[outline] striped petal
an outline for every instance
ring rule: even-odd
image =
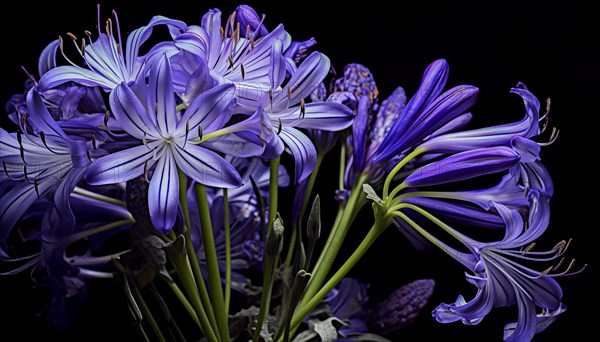
[[[185,174],[199,183],[208,186],[212,186],[222,188],[236,188],[242,185],[242,181],[238,172],[223,158],[217,154],[200,146],[187,143],[184,149],[178,146],[174,151],[174,155],[177,165]]]
[[[148,193],[148,206],[152,223],[156,229],[165,234],[173,228],[177,215],[179,203],[178,199],[179,193],[179,182],[178,178],[177,165],[171,149],[167,147],[161,157],[158,161],[150,182]]]
[[[96,160],[90,165],[85,174],[84,178],[89,185],[97,185],[112,184],[127,181],[143,174],[146,161],[150,162],[147,167],[152,166],[153,162],[154,149],[159,146],[160,142],[152,142],[148,144],[134,147],[107,155]]]
[[[316,164],[317,154],[316,150],[312,142],[308,137],[298,130],[291,127],[284,127],[279,135],[285,144],[290,150],[295,160],[295,171],[294,176],[296,184],[303,180],[311,174]]]
[[[123,129],[132,136],[142,141],[147,134],[150,137],[157,138],[161,136],[154,123],[150,118],[146,109],[131,89],[124,83],[120,83],[109,96],[109,100],[113,114]]]

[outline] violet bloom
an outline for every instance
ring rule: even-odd
[[[179,190],[178,169],[199,183],[210,186],[223,187],[237,187],[241,185],[241,178],[235,169],[219,155],[190,140],[199,138],[199,130],[206,134],[219,130],[230,115],[229,108],[233,98],[233,86],[227,85],[216,87],[195,98],[179,119],[177,112],[169,60],[164,56],[150,71],[146,98],[143,103],[125,83],[118,85],[110,95],[110,105],[115,118],[126,132],[139,141],[140,145],[116,152],[95,160],[85,175],[86,181],[93,186],[127,181],[148,172],[155,165],[149,188],[149,206],[152,222],[158,231],[167,232],[173,227],[177,215]]]
[[[10,232],[14,225],[39,197],[53,196],[54,202],[64,225],[70,225],[74,224],[69,204],[69,196],[82,177],[83,173],[89,164],[89,153],[92,145],[88,142],[72,138],[68,136],[51,116],[44,104],[42,99],[35,89],[31,89],[27,96],[27,116],[34,127],[21,126],[17,133],[9,133],[0,128],[0,159],[4,171],[1,183],[10,185],[12,189],[2,195],[0,203],[0,243],[3,247]],[[27,122],[22,115],[20,122]]]
[[[549,273],[553,268],[542,271],[537,271],[522,264],[524,262],[545,262],[558,259],[566,251],[567,244],[563,241],[551,250],[538,252],[526,247],[530,244],[546,230],[547,222],[536,221],[530,222],[526,229],[520,213],[501,204],[495,203],[494,206],[506,224],[506,232],[502,241],[490,242],[480,242],[465,236],[448,226],[444,228],[469,249],[469,253],[459,251],[429,235],[433,242],[470,270],[473,274],[466,274],[467,280],[479,289],[474,298],[468,302],[461,296],[453,304],[440,304],[433,312],[433,316],[440,322],[445,323],[461,321],[465,324],[477,324],[494,308],[517,304],[519,312],[517,323],[508,325],[510,332],[505,334],[505,341],[530,341],[534,335],[548,325],[537,324],[540,319],[535,308],[539,308],[544,312],[564,312],[564,304],[561,303],[562,290],[553,277],[564,275],[567,271],[556,274]]]
[[[145,77],[144,69],[145,57],[139,55],[141,45],[148,40],[152,32],[153,27],[159,25],[167,25],[171,31],[175,32],[185,28],[185,24],[180,21],[170,19],[160,16],[154,16],[148,24],[133,31],[128,35],[126,45],[122,41],[118,18],[113,10],[113,15],[115,19],[116,33],[111,19],[107,20],[106,25],[100,25],[100,7],[98,4],[98,14],[97,18],[98,38],[92,42],[91,37],[87,32],[89,41],[87,46],[84,38],[82,42],[84,47],[80,48],[75,35],[69,34],[85,63],[85,67],[78,66],[65,56],[65,59],[72,65],[60,66],[49,70],[41,76],[38,87],[42,92],[70,81],[89,86],[98,86],[106,91],[110,91],[122,83],[131,85],[137,80]],[[63,40],[59,37],[59,43],[62,51]],[[49,53],[48,58],[54,58]],[[106,33],[101,32],[104,27]]]

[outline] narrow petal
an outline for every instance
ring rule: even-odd
[[[46,46],[42,52],[38,60],[38,73],[40,76],[45,74],[48,71],[56,67],[57,66],[56,61],[56,53],[58,49],[59,45],[59,41],[60,40],[56,39]]]
[[[519,162],[519,155],[509,148],[505,147],[497,147],[463,152],[451,156],[436,162],[431,163],[420,168],[405,179],[404,183],[410,186],[426,186],[458,181],[506,170]]]
[[[34,202],[38,199],[38,195],[33,184],[24,181],[7,192],[2,195],[0,203],[0,248],[4,246],[9,235],[12,229],[17,222],[29,209]],[[38,186],[39,195],[44,197],[52,186],[52,182],[41,182]]]
[[[198,127],[201,126],[204,131],[210,132],[221,128],[231,117],[231,105],[235,94],[235,90],[233,84],[225,84],[213,88],[200,94],[194,98],[184,113],[182,118],[177,126],[176,135],[180,136],[185,134],[186,126],[189,128],[188,138],[192,139],[198,137]]]
[[[51,89],[70,81],[86,86],[94,87],[95,86],[99,86],[106,90],[111,90],[118,84],[113,80],[109,79],[88,69],[70,65],[68,66],[61,66],[48,70],[40,79],[38,83],[38,90],[41,92]]]
[[[208,62],[210,66],[214,66],[218,61],[221,50],[222,43],[222,39],[220,31],[221,26],[221,12],[217,9],[210,9],[202,18],[201,25],[210,37],[209,51],[209,55]]]
[[[313,52],[299,67],[285,86],[286,90],[289,87],[291,94],[288,100],[288,95],[287,90],[281,91],[273,100],[273,108],[283,109],[285,108],[290,104],[295,104],[299,103],[301,99],[308,97],[312,92],[323,80],[329,72],[330,64],[329,58],[318,52]]]
[[[364,166],[366,154],[366,140],[370,116],[371,104],[370,99],[366,96],[360,96],[359,103],[357,110],[357,114],[352,127],[352,135],[353,149],[352,153],[353,157],[353,166],[355,174],[362,172]]]
[[[38,92],[33,88],[27,93],[27,104],[29,111],[29,118],[39,131],[43,131],[47,134],[53,135],[67,139],[65,134],[58,124],[52,117]]]
[[[148,188],[148,206],[152,223],[156,229],[165,234],[172,229],[176,219],[179,203],[178,199],[179,193],[179,184],[177,166],[171,148],[167,147],[163,155],[158,161]]]
[[[146,135],[150,137],[159,138],[160,134],[148,115],[146,109],[131,89],[124,83],[120,83],[109,96],[109,100],[113,114],[123,129],[132,136],[142,141]]]
[[[344,105],[334,102],[313,102],[305,105],[303,114],[301,108],[297,106],[285,112],[281,115],[274,114],[270,116],[275,120],[281,119],[282,123],[286,126],[290,126],[311,129],[317,129],[327,131],[338,131],[347,128],[352,124],[354,115],[351,109]]]
[[[282,56],[283,50],[283,44],[280,39],[276,39],[273,43],[271,50],[270,63],[269,77],[271,84],[271,89],[275,89],[281,85],[286,75],[285,63]]]
[[[201,184],[208,186],[212,186],[222,188],[236,188],[242,185],[242,181],[239,174],[224,158],[213,152],[200,146],[191,144],[186,144],[185,149],[179,147],[174,150],[174,155],[177,165],[185,174]]]
[[[279,135],[291,152],[295,160],[295,171],[294,176],[296,185],[311,174],[316,164],[317,154],[316,150],[311,140],[303,133],[298,130],[291,127],[284,127]]]
[[[177,124],[175,96],[173,88],[173,82],[170,63],[166,55],[162,56],[150,72],[148,87],[148,101],[147,106],[149,114],[152,118],[156,105],[156,120],[159,131],[164,134],[174,134]]]
[[[152,142],[148,144],[134,147],[107,155],[94,161],[87,170],[84,176],[87,183],[93,185],[113,184],[129,180],[139,176],[143,174],[146,161],[148,161],[148,168],[152,167],[153,161],[154,149],[158,147],[160,142]]]

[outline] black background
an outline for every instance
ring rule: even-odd
[[[302,40],[315,36],[319,50],[329,56],[339,75],[347,63],[358,62],[368,66],[374,75],[383,99],[401,84],[410,95],[414,92],[427,65],[435,59],[446,58],[450,65],[449,86],[471,84],[480,88],[480,98],[473,110],[475,125],[513,122],[523,116],[522,102],[517,96],[509,94],[509,89],[521,80],[542,100],[552,98],[550,124],[561,131],[558,141],[543,150],[543,160],[555,180],[556,194],[552,201],[551,225],[539,245],[548,248],[560,240],[574,238],[568,256],[577,258],[577,265],[591,264],[583,274],[560,279],[568,311],[536,339],[570,338],[576,340],[593,340],[597,337],[593,310],[598,303],[597,285],[592,281],[598,265],[591,259],[597,244],[591,236],[598,231],[596,171],[591,162],[597,157],[598,88],[596,83],[600,76],[599,27],[591,9],[570,0],[559,4],[498,2],[481,4],[453,1],[440,6],[420,1],[400,3],[394,9],[387,2],[367,1],[356,6],[343,2],[324,6],[324,1],[262,3],[248,1],[258,12],[267,14],[266,26],[271,28],[282,22],[295,40]],[[503,324],[516,319],[516,307],[494,311],[478,326],[470,327],[459,324],[439,325],[428,313],[441,302],[452,302],[459,293],[471,299],[475,289],[464,280],[462,267],[438,251],[413,252],[399,234],[389,230],[350,275],[371,283],[372,301],[382,300],[394,289],[417,278],[432,278],[436,280],[436,292],[415,324],[394,336],[394,340],[413,341],[433,339],[501,341]],[[90,284],[90,300],[75,318],[73,332],[59,332],[45,328],[41,319],[34,317],[44,293],[30,284],[27,273],[14,277],[0,277],[0,341],[23,341],[54,337],[64,341],[137,340],[119,287],[110,282]],[[75,3],[57,2],[32,3],[18,0],[10,10],[4,9],[0,29],[2,49],[0,76],[0,103],[4,104],[10,95],[21,91],[24,79],[21,64],[34,73],[37,69],[37,57],[48,42],[69,31],[81,36],[84,29],[95,31],[96,2],[82,1]],[[103,20],[112,8],[117,11],[124,34],[146,23],[154,15],[159,14],[197,25],[208,8],[218,7],[227,15],[239,3],[208,1],[136,1],[101,1]],[[352,250],[366,231],[370,213],[351,231],[346,252]],[[325,205],[335,208],[331,199],[332,177],[317,184]],[[325,169],[336,170],[336,156],[325,161]]]

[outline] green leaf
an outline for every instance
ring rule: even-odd
[[[375,190],[368,184],[363,184],[363,190],[366,194],[366,196],[367,198],[372,200],[376,203],[381,205],[383,203],[382,199],[378,196]]]
[[[312,324],[312,329],[318,334],[323,342],[333,342],[338,338],[337,327],[333,324],[338,322],[338,326],[346,325],[347,324],[336,317],[332,317],[320,322],[308,322],[310,327]]]
[[[171,281],[173,281],[167,270],[165,265],[166,265],[167,260],[165,251],[163,249],[169,246],[165,242],[155,235],[151,235],[147,237],[138,241],[136,247],[138,249],[155,272],[161,276]]]

